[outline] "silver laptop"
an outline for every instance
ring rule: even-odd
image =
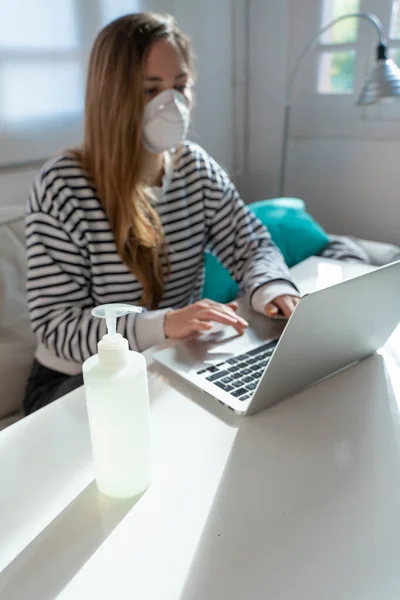
[[[285,325],[274,324],[275,331],[271,334],[269,320],[259,315],[258,327],[250,326],[243,336],[238,336],[232,328],[227,328],[198,340],[179,344],[155,353],[153,358],[186,379],[215,399],[240,414],[253,414],[291,396],[323,378],[352,364],[375,352],[385,343],[400,322],[400,260],[357,277],[304,296]]]

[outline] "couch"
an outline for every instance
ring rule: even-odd
[[[26,269],[24,223],[22,208],[0,208],[0,430],[22,417],[22,402],[25,386],[29,373],[34,354],[35,340],[30,328],[28,311],[25,296],[25,273]],[[358,240],[369,255],[372,264],[381,265],[399,258],[399,249],[393,245]]]
[[[34,354],[35,340],[30,328],[28,311],[25,296],[25,245],[24,224],[20,209],[0,209],[0,430],[22,416],[22,400],[25,386]]]

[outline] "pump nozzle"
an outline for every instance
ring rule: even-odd
[[[110,335],[115,335],[116,333],[116,313],[115,309],[113,305],[105,305],[105,317],[106,321],[107,333]]]
[[[107,332],[109,336],[116,336],[116,319],[129,313],[140,313],[144,310],[140,307],[127,304],[111,303],[98,306],[91,310],[91,314],[96,317],[105,319],[106,321]]]

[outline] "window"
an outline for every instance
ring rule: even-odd
[[[317,87],[320,94],[351,94],[354,90],[354,81],[356,65],[356,53],[360,20],[349,18],[337,24],[321,37]],[[400,0],[395,0],[386,4],[382,2],[377,3],[376,13],[383,23],[390,50],[390,57],[397,62],[400,57]],[[322,0],[322,13],[321,26],[343,15],[370,10],[370,2],[362,2],[362,0]]]
[[[355,51],[355,45],[358,36],[359,20],[355,19],[350,19],[340,22],[321,37],[321,48],[318,73],[318,93],[352,93],[354,85]],[[323,4],[321,26],[343,15],[360,11],[360,0],[325,0]]]
[[[314,51],[309,53],[303,60],[294,86],[292,104],[291,137],[316,139],[320,138],[383,139],[399,139],[400,131],[393,123],[400,123],[400,102],[396,101],[369,107],[358,107],[355,102],[374,63],[378,39],[374,26],[364,19],[350,18],[337,24],[324,33],[317,42]],[[389,55],[400,67],[400,0],[299,0],[291,5],[291,67],[307,43],[314,38],[322,26],[343,15],[356,12],[373,13],[380,19],[389,48]]]
[[[390,57],[400,66],[400,0],[394,0],[393,3],[390,21],[389,39],[390,51]]]
[[[133,0],[93,0],[89,3],[75,0],[58,0],[54,3],[47,0],[15,0],[0,3],[0,164],[19,163],[44,158],[64,147],[75,144],[80,141],[87,54],[96,33],[105,23],[125,13],[139,11],[140,2]]]

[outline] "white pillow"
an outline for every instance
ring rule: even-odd
[[[17,219],[0,223],[0,419],[13,412],[21,410],[25,387],[29,374],[33,359],[35,344],[35,339],[30,327],[26,298],[25,284],[26,276],[26,261],[24,221],[21,217]]]

